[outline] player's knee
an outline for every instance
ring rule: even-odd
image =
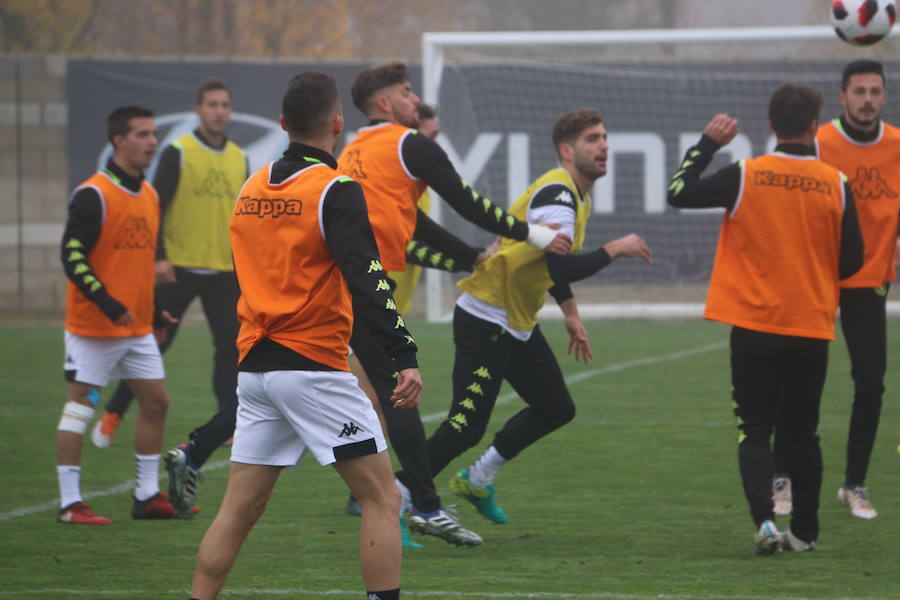
[[[548,428],[553,429],[560,428],[574,419],[576,412],[575,404],[570,397],[566,397],[553,403],[540,412],[540,419]]]
[[[167,412],[170,404],[170,398],[164,386],[160,385],[160,389],[155,389],[139,398],[141,410],[147,418],[165,418]]]
[[[856,382],[855,389],[855,397],[856,401],[871,402],[880,402],[885,390],[883,383],[883,377],[875,376],[869,377],[859,377]]]
[[[568,399],[568,402],[560,403],[556,412],[556,419],[558,426],[562,426],[572,421],[576,414],[576,408],[574,402]]]
[[[65,405],[57,429],[60,431],[66,431],[83,435],[92,419],[95,411],[93,407],[78,402],[68,401]],[[85,401],[90,401],[85,398]]]

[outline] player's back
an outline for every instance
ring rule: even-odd
[[[844,206],[844,177],[839,171],[812,157],[776,153],[742,161],[741,196],[723,219],[709,291],[705,317],[754,330],[785,335],[832,339],[838,294],[838,267],[841,238],[841,223]]]
[[[353,141],[345,147],[338,159],[338,171],[351,177],[363,187],[370,220],[384,268],[389,271],[399,271],[405,268],[405,248],[412,237],[416,225],[417,201],[426,188],[426,184],[412,175],[404,162],[401,149],[404,139],[410,135],[417,135],[415,130],[400,125],[384,122],[360,129]]]

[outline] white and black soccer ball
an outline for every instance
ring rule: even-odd
[[[883,39],[890,31],[896,19],[896,7],[895,0],[833,0],[831,12],[831,21],[838,36],[844,41],[854,45],[871,45]]]

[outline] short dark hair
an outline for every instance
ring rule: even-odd
[[[559,146],[563,143],[572,144],[585,129],[603,122],[602,114],[598,110],[590,108],[578,108],[568,112],[558,119],[553,128],[552,135],[552,140],[557,153],[559,153]]]
[[[340,98],[336,80],[326,73],[309,71],[295,75],[290,81],[282,101],[282,112],[289,134],[303,138],[306,138],[324,133],[329,126],[331,116],[339,109]]]
[[[136,118],[151,118],[155,115],[152,110],[136,105],[125,105],[117,108],[110,113],[107,118],[107,136],[110,143],[113,143],[114,136],[127,136],[130,130],[130,120]]]
[[[846,91],[850,79],[853,75],[860,74],[872,73],[880,75],[882,80],[883,86],[886,82],[882,63],[878,61],[870,59],[858,59],[847,64],[842,73],[841,90]]]
[[[228,93],[230,98],[231,94],[230,90],[222,80],[218,79],[208,79],[199,84],[196,91],[196,105],[201,105],[203,102],[205,93],[210,91],[219,90],[223,90]]]
[[[823,96],[820,91],[807,85],[797,84],[785,84],[778,88],[772,96],[769,104],[768,115],[773,130],[777,137],[787,139],[800,137],[805,133],[812,121],[818,121],[823,100]]]
[[[367,114],[372,97],[379,91],[396,84],[408,82],[410,78],[405,64],[398,62],[390,63],[367,68],[357,74],[351,89],[353,103],[362,113]]]
[[[438,108],[434,106],[420,102],[416,107],[418,117],[421,120],[435,119],[437,116]]]

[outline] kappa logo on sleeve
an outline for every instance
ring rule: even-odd
[[[254,198],[247,196],[241,196],[238,200],[234,211],[235,216],[256,216],[261,219],[268,217],[275,219],[283,215],[294,216],[300,216],[302,213],[302,201],[298,199],[264,198]]]

